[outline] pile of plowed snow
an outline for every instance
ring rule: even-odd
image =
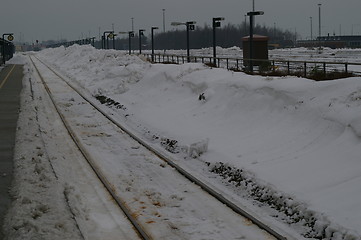
[[[124,120],[130,126],[145,134],[155,141],[159,139],[168,139],[181,152],[193,143],[207,141],[209,150],[194,160],[187,159],[187,165],[192,167],[192,161],[202,161],[214,166],[221,163],[232,168],[251,173],[253,180],[270,189],[274,196],[288,196],[291,206],[303,206],[301,216],[315,219],[311,222],[298,221],[305,236],[335,239],[347,239],[351,236],[360,237],[361,211],[360,205],[361,181],[361,81],[359,77],[329,81],[316,82],[308,79],[293,77],[270,77],[252,76],[223,69],[212,69],[199,63],[178,65],[152,64],[141,57],[128,55],[121,51],[109,50],[97,50],[89,46],[74,46],[67,48],[48,49],[38,54],[40,58],[56,67],[61,72],[96,96],[106,96],[125,107],[119,109],[113,108]]]

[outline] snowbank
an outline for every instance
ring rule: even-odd
[[[222,69],[211,69],[201,64],[166,65],[160,64],[153,65],[140,57],[127,55],[121,52],[112,50],[96,50],[89,46],[74,46],[67,48],[50,49],[40,52],[38,56],[55,66],[62,72],[93,94],[105,96],[121,104],[122,108],[110,107],[130,126],[142,132],[154,143],[172,143],[172,152],[180,154],[185,147],[208,139],[201,156],[197,160],[186,158],[185,163],[191,166],[193,161],[205,161],[212,167],[224,164],[235,170],[251,173],[248,178],[257,185],[271,190],[273,198],[287,196],[289,205],[295,208],[302,206],[297,212],[304,211],[300,218],[314,219],[310,224],[298,219],[297,224],[302,226],[300,230],[304,236],[334,239],[352,239],[351,236],[361,237],[361,213],[360,203],[361,191],[360,181],[361,177],[360,147],[361,127],[361,78],[351,78],[332,81],[316,82],[302,78],[290,77],[267,77],[251,76]]]

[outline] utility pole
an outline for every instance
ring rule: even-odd
[[[319,3],[318,5],[319,9],[319,53],[321,53],[321,5],[323,5]]]
[[[152,55],[152,62],[154,62],[154,30],[158,29],[158,27],[152,27],[151,30],[151,41]]]
[[[162,9],[163,13],[163,32],[165,32],[165,9]]]
[[[321,4],[318,4],[319,8],[319,37],[321,37]]]
[[[310,26],[311,34],[310,37],[311,35],[311,40],[313,40],[313,26],[312,17],[310,17]]]
[[[255,12],[255,0],[251,0],[253,1],[252,6],[252,11]],[[253,23],[252,27],[255,27],[255,19],[253,19]]]
[[[142,40],[141,42],[142,36],[145,34],[142,32],[146,31],[144,29],[140,29],[139,32],[139,54],[143,53],[142,52]]]
[[[248,12],[247,15],[248,16],[250,17],[250,26],[249,43],[249,69],[250,73],[253,73],[253,28],[254,16],[261,15],[265,14],[264,13],[263,11],[254,11],[252,12]]]
[[[212,22],[213,34],[213,63],[215,67],[217,66],[216,55],[216,29],[217,27],[221,27],[221,21],[225,20],[224,19],[223,17],[219,17],[217,18],[213,18]]]

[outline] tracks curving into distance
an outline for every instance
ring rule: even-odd
[[[239,226],[239,215],[246,219],[245,230],[241,230],[242,234],[250,229],[250,236],[254,236],[251,232],[260,228],[260,235],[255,236],[262,236],[266,239],[296,239],[265,223],[241,208],[206,184],[189,173],[161,152],[153,148],[107,113],[97,106],[94,100],[84,94],[65,79],[53,69],[32,55],[31,60],[34,67],[69,134],[87,161],[107,190],[138,232],[139,236],[144,239],[187,239],[198,230],[190,225],[198,225],[200,220],[210,225],[222,220],[222,224],[228,223],[236,225],[224,227],[228,232],[229,236],[237,235]],[[208,203],[209,195],[213,196],[213,201],[218,203],[209,203],[212,208],[217,209],[223,207],[227,210],[220,209],[219,211],[230,211],[220,220],[214,220],[208,222],[207,215],[200,208],[198,212],[194,209],[189,212],[180,208],[199,202],[199,208],[203,205],[202,201]],[[100,116],[108,122],[101,133],[96,128],[86,129],[77,127],[81,124],[72,118],[72,111],[82,111],[76,105],[88,106],[88,110],[82,114],[89,115],[90,111],[97,115],[84,117],[83,121],[87,122],[88,126],[101,126],[102,124],[88,120],[100,118],[95,116]],[[116,169],[113,161],[120,161],[110,156],[108,161],[101,151],[93,150],[94,145],[105,143],[104,147],[98,146],[106,152],[111,152],[119,156],[115,145],[124,145],[124,153],[131,162],[125,163],[120,169]],[[172,185],[160,186],[154,177],[163,174],[167,175],[164,170],[157,170],[156,166],[162,169],[168,169],[169,175],[177,185],[176,188]],[[168,194],[172,201],[165,197],[167,188],[172,189],[179,188],[183,195],[176,194]],[[143,192],[136,190],[137,182],[143,179],[145,181],[155,181],[149,185],[140,183],[138,186],[144,187]],[[132,172],[133,167],[146,168],[140,175],[136,176],[137,172]],[[153,189],[153,184],[166,191],[164,195]],[[193,190],[194,186],[203,189],[201,194]],[[172,169],[176,169],[181,177],[175,177]],[[97,142],[91,142],[94,135],[98,138]],[[165,167],[160,162],[165,162],[171,167]],[[189,205],[182,199],[191,199]],[[210,238],[216,236],[214,232],[210,232]],[[127,182],[124,187],[119,187],[123,182]],[[198,234],[205,235],[201,228]],[[196,220],[192,218],[191,214],[196,215]],[[176,205],[172,200],[178,199]],[[166,217],[167,211],[172,213]],[[142,158],[142,163],[136,162]],[[149,172],[155,174],[149,176]],[[188,183],[176,183],[182,181]],[[159,228],[158,232],[153,230]],[[172,220],[172,215],[176,220]]]

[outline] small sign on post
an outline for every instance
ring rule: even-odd
[[[114,34],[112,33],[111,33],[107,36],[109,39],[113,39],[114,38]]]

